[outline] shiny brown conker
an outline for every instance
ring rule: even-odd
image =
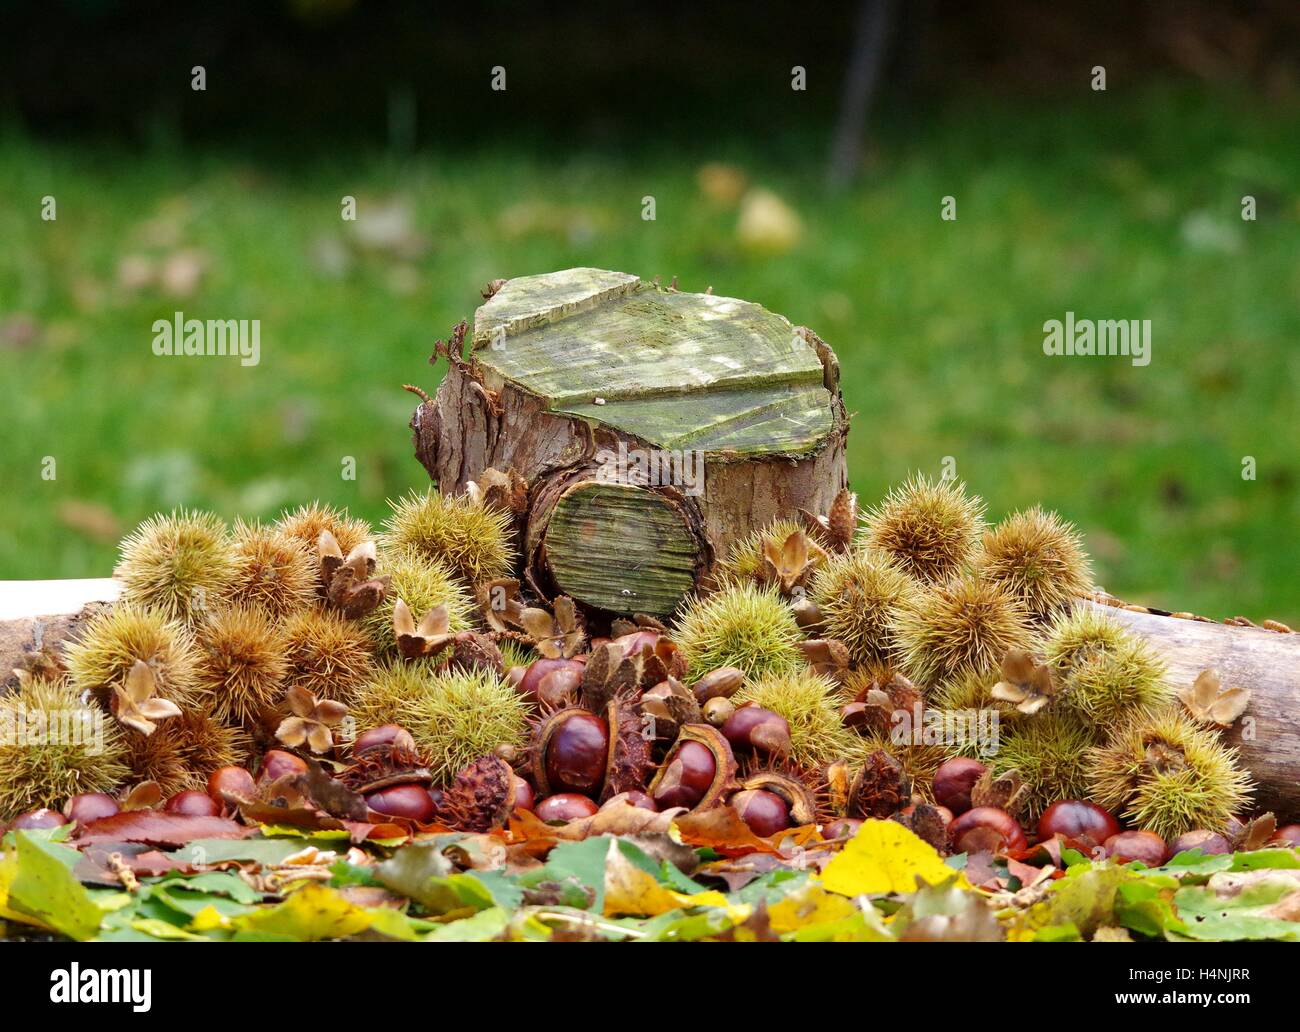
[[[654,800],[660,810],[679,806],[692,808],[702,800],[710,787],[717,772],[717,766],[713,754],[706,746],[694,741],[684,741],[677,746],[671,760],[653,794]]]
[[[225,805],[227,795],[245,798],[251,798],[256,789],[255,781],[249,771],[243,767],[235,765],[227,765],[216,769],[209,776],[206,786],[208,795],[219,803]]]
[[[384,746],[390,746],[400,740],[412,748],[414,744],[409,732],[403,726],[393,723],[388,723],[369,729],[358,736],[352,744],[352,751],[355,756],[359,756],[368,750]]]
[[[971,793],[974,786],[987,771],[985,764],[969,757],[953,757],[939,766],[933,778],[933,792],[936,802],[946,807],[955,815],[960,815],[972,808]]]
[[[982,806],[970,809],[954,818],[948,827],[950,840],[956,852],[1004,852],[1025,849],[1028,841],[1018,822],[1006,811],[996,807]]]
[[[509,675],[518,692],[531,702],[536,703],[541,701],[539,693],[544,679],[549,675],[558,673],[562,675],[563,680],[575,689],[581,681],[586,665],[577,659],[553,659],[543,658],[534,661],[526,667],[513,667]],[[552,703],[559,701],[551,698]]]
[[[755,751],[778,756],[787,754],[791,744],[789,724],[782,716],[768,709],[754,705],[746,705],[738,708],[724,723],[721,729],[734,751],[742,753]]]
[[[625,634],[613,639],[614,643],[620,646],[624,657],[635,655],[647,647],[654,649],[660,637],[660,632],[652,630],[639,630]]]
[[[63,809],[64,816],[69,820],[84,825],[92,821],[112,816],[120,812],[120,806],[114,797],[106,793],[96,792],[76,795],[69,798]]]
[[[1105,854],[1120,863],[1139,861],[1149,867],[1160,867],[1168,857],[1168,850],[1164,839],[1153,832],[1142,830],[1130,830],[1121,832],[1108,838],[1104,844]]]
[[[365,796],[366,805],[372,810],[383,815],[403,818],[421,823],[429,823],[435,815],[436,809],[434,799],[423,785],[412,783],[391,786],[372,792]]]
[[[1169,844],[1168,850],[1170,858],[1188,850],[1199,849],[1206,855],[1226,855],[1234,851],[1231,841],[1223,834],[1205,829],[1195,829],[1181,834]]]
[[[186,790],[173,795],[166,800],[163,808],[165,813],[200,817],[220,815],[222,808],[221,803],[213,799],[204,791]]]
[[[822,837],[828,841],[835,841],[850,838],[855,835],[864,822],[859,818],[846,817],[837,819],[825,825],[822,830]]]
[[[587,796],[575,793],[560,793],[548,797],[535,805],[534,814],[544,822],[566,822],[590,816],[599,811],[595,802]]]
[[[756,836],[765,837],[775,835],[791,827],[789,806],[778,794],[762,789],[746,789],[735,793],[730,800],[730,804],[744,822]]]
[[[512,808],[518,810],[533,810],[535,802],[535,795],[532,785],[524,779],[516,775],[513,779],[513,789]]]
[[[1286,845],[1300,848],[1300,824],[1288,824],[1278,828],[1270,839],[1270,843]]]
[[[546,780],[553,793],[574,792],[596,795],[602,787],[609,755],[609,727],[604,719],[592,713],[576,712],[567,717],[550,736],[546,742],[545,762]]]
[[[652,797],[644,791],[633,789],[613,796],[602,805],[601,809],[622,804],[651,811],[657,811],[658,807]]]
[[[282,750],[273,749],[266,752],[263,757],[259,775],[261,781],[274,781],[285,776],[303,774],[307,772],[308,766],[304,760],[296,755]]]
[[[1037,832],[1040,841],[1050,840],[1056,835],[1062,835],[1090,848],[1100,846],[1113,836],[1121,832],[1119,824],[1112,814],[1092,802],[1081,800],[1061,800],[1053,803],[1045,809],[1039,820]]]
[[[21,830],[44,829],[59,827],[67,824],[68,820],[65,816],[57,811],[47,808],[40,808],[20,815],[13,820],[10,825],[10,830]]]

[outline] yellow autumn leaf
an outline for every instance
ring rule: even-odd
[[[17,872],[17,854],[12,852],[6,852],[0,858],[0,920],[7,920],[51,931],[55,930],[34,916],[11,909],[8,905],[9,889]]]
[[[795,934],[816,939],[838,939],[849,933],[852,941],[887,941],[891,939],[881,919],[872,907],[869,914],[844,896],[829,892],[820,884],[811,881],[768,907],[769,923],[772,932],[779,935]]]
[[[373,916],[368,910],[351,902],[336,890],[310,881],[274,907],[254,911],[230,919],[226,926],[236,931],[296,941],[315,941],[341,938],[359,933],[372,926]],[[206,908],[196,919],[205,917]]]
[[[888,820],[868,819],[822,872],[820,880],[827,890],[846,896],[915,892],[918,877],[928,884],[936,884],[953,877],[954,871],[943,860],[936,850],[898,822]],[[963,875],[956,882],[961,888],[970,888]]]
[[[743,921],[748,917],[750,907],[745,906],[733,906],[722,893],[710,890],[692,894],[681,893],[664,887],[652,875],[638,867],[623,854],[616,839],[611,839],[605,865],[604,915],[608,917],[631,916],[655,916],[677,909],[703,906],[724,909],[734,920]]]

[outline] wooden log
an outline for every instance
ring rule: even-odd
[[[444,493],[461,493],[488,468],[517,470],[531,485],[524,534],[525,575],[540,594],[566,593],[599,610],[669,614],[738,539],[800,508],[823,515],[847,481],[844,446],[848,428],[834,354],[817,336],[748,301],[663,288],[626,274],[591,268],[508,280],[476,313],[468,355],[449,354],[451,365],[435,397],[422,402],[412,418],[416,454]]]
[[[83,621],[102,605],[114,602],[120,594],[120,583],[110,578],[94,579],[0,582],[0,692],[14,683],[13,670],[24,667],[40,652],[56,653],[65,641],[76,634]]]
[[[1174,617],[1104,605],[1104,611],[1127,628],[1145,637],[1168,664],[1170,680],[1178,690],[1191,684],[1202,671],[1213,667],[1220,672],[1225,686],[1249,688],[1253,696],[1244,718],[1224,733],[1224,742],[1237,748],[1242,762],[1258,782],[1255,799],[1258,810],[1272,810],[1280,816],[1300,817],[1300,634]],[[1084,601],[1082,605],[1095,606],[1099,603]]]

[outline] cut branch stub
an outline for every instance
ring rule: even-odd
[[[452,362],[435,398],[420,405],[412,419],[417,456],[445,493],[461,493],[488,468],[517,470],[531,487],[524,529],[525,577],[543,594],[563,592],[599,609],[667,615],[734,543],[762,526],[800,509],[823,516],[846,483],[844,444],[848,428],[832,351],[812,334],[749,301],[659,288],[627,274],[591,268],[507,280],[477,311],[467,361]]]

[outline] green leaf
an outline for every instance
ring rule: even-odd
[[[430,914],[443,915],[466,911],[465,915],[494,906],[496,902],[486,884],[472,874],[452,873],[452,865],[434,843],[412,843],[398,850],[392,857],[378,865],[377,876],[386,887],[417,902]]]
[[[17,867],[8,890],[9,905],[32,916],[71,938],[84,941],[95,937],[103,919],[103,912],[72,873],[71,867],[79,857],[78,851],[25,831],[18,831],[15,836],[17,851]]]
[[[510,920],[510,912],[503,907],[490,907],[468,917],[441,926],[424,936],[424,941],[443,942],[482,942],[494,940],[506,927]]]
[[[1140,934],[1155,938],[1161,937],[1170,932],[1181,933],[1186,929],[1173,904],[1174,891],[1179,883],[1174,877],[1153,875],[1124,882],[1118,887],[1115,908],[1115,916],[1118,924]]]
[[[204,839],[192,841],[169,855],[181,862],[204,866],[227,862],[253,862],[268,866],[276,865],[313,843],[300,836],[295,838]]]
[[[1226,893],[1232,890],[1216,876],[1208,886],[1184,886],[1175,894],[1174,903],[1185,923],[1182,934],[1189,938],[1206,941],[1260,940],[1300,941],[1300,922],[1279,917],[1270,912],[1286,897],[1300,891],[1294,878],[1264,878],[1242,887],[1234,896],[1221,894],[1215,890],[1222,887]]]

